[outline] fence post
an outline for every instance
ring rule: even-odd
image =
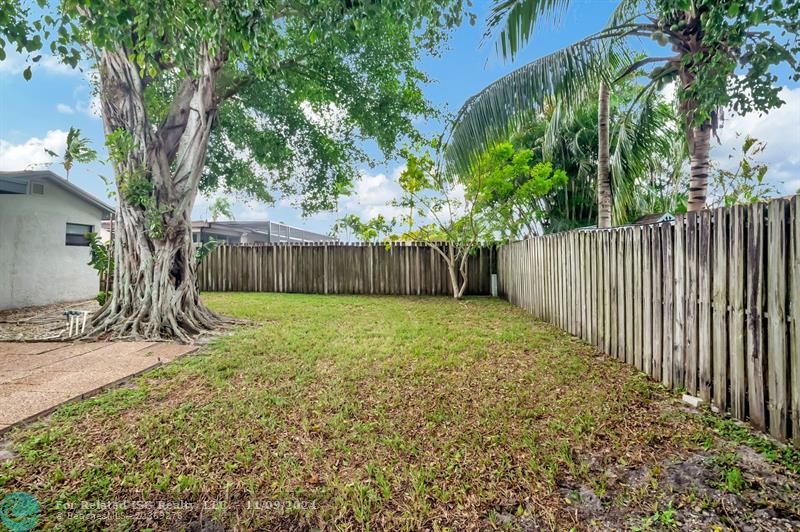
[[[766,353],[769,402],[769,431],[775,438],[784,439],[788,436],[787,416],[788,418],[787,383],[788,371],[787,360],[785,296],[787,292],[786,273],[786,236],[785,232],[786,212],[784,199],[772,200],[768,207],[768,215],[769,231],[767,235],[767,245],[768,269],[767,273],[768,309],[768,344]]]
[[[792,429],[794,443],[800,446],[800,196],[796,196],[791,206],[790,229],[791,257],[789,261],[790,275],[792,287],[791,292],[790,316],[792,331],[790,349],[790,365],[792,373],[791,381],[792,399],[792,414],[793,418]]]
[[[328,295],[328,246],[326,243],[323,247],[323,276],[324,294]]]
[[[746,367],[747,399],[751,421],[761,430],[766,430],[765,380],[764,367],[765,367],[763,326],[764,274],[764,217],[763,204],[754,204],[750,209],[749,227],[746,233],[748,237],[746,250],[747,260],[747,269],[745,277],[747,310],[746,315],[747,342]]]

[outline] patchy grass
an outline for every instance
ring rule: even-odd
[[[42,503],[44,524],[71,529],[212,529],[217,524],[238,529],[407,529],[566,528],[598,525],[669,529],[693,520],[692,510],[711,496],[695,486],[680,486],[683,470],[674,469],[693,455],[709,477],[709,484],[741,493],[756,485],[742,465],[713,458],[733,445],[720,430],[675,406],[675,399],[636,371],[598,354],[593,348],[497,299],[479,298],[458,302],[443,298],[338,297],[259,294],[208,294],[205,299],[218,311],[261,323],[217,340],[203,355],[186,358],[136,380],[131,386],[61,408],[47,420],[12,434],[15,458],[0,465],[0,490],[30,492]],[[711,500],[708,524],[725,523]],[[797,509],[787,502],[781,510],[790,516]]]

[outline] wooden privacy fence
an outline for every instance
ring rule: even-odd
[[[511,243],[498,250],[498,281],[500,293],[511,302],[593,344],[605,352],[632,365],[671,388],[683,388],[778,438],[800,440],[800,211],[798,196],[750,206],[740,206],[678,216],[675,223],[568,232]]]
[[[453,295],[446,262],[435,250],[425,243],[406,242],[365,244],[328,242],[320,243],[229,245],[219,246],[204,259],[198,270],[198,283],[201,290],[214,291],[243,291],[336,294],[447,295]],[[487,295],[491,293],[491,275],[495,262],[496,251],[492,248],[481,248],[468,258],[466,294]]]

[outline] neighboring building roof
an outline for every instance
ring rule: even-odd
[[[0,179],[7,179],[17,181],[28,181],[32,180],[43,181],[53,184],[57,186],[101,210],[106,214],[113,214],[115,209],[82,189],[51,171],[46,170],[40,171],[0,171]]]
[[[221,234],[234,235],[257,234],[283,241],[304,241],[308,242],[315,241],[337,241],[333,237],[280,223],[268,221],[201,221],[192,221],[192,231],[217,232]]]
[[[634,221],[631,225],[643,225],[654,224],[663,222],[674,221],[674,216],[668,213],[650,214],[642,216]]]

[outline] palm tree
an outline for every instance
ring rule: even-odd
[[[64,153],[60,155],[49,149],[44,150],[51,156],[61,158],[61,163],[65,171],[65,178],[69,181],[69,173],[75,163],[89,163],[96,159],[97,155],[96,151],[90,148],[90,140],[81,136],[80,129],[70,127],[67,137]]]
[[[672,112],[662,99],[659,91],[650,91],[643,97],[638,97],[637,85],[627,82],[617,82],[613,98],[606,79],[612,79],[611,72],[626,61],[622,50],[591,49],[580,44],[527,64],[513,74],[518,76],[517,83],[508,83],[504,77],[494,83],[507,85],[508,93],[491,85],[468,100],[458,115],[447,146],[448,163],[452,172],[467,175],[477,156],[496,143],[525,129],[529,148],[533,146],[537,133],[543,140],[540,147],[544,160],[552,160],[557,167],[566,170],[570,180],[559,203],[549,207],[555,209],[548,231],[563,230],[594,223],[602,227],[610,226],[612,215],[616,224],[630,221],[634,211],[635,181],[653,165],[655,156],[669,156],[661,134],[672,127]],[[582,46],[586,60],[571,62],[577,75],[567,75],[554,69],[568,54],[581,53]],[[523,94],[535,94],[536,101],[525,100]],[[529,125],[539,122],[535,135]],[[595,203],[589,211],[586,204],[588,199]],[[567,201],[575,202],[571,212]]]
[[[463,169],[472,152],[481,150],[520,127],[520,122],[528,120],[536,109],[553,104],[569,115],[579,108],[588,106],[592,93],[597,99],[597,140],[598,144],[596,181],[597,221],[599,227],[611,227],[613,198],[609,164],[609,129],[610,85],[618,72],[631,64],[627,51],[621,47],[612,48],[587,39],[528,64],[496,82],[468,100],[458,115],[447,155]],[[527,40],[533,28],[527,28],[526,33],[519,35],[503,31],[498,42],[502,55],[513,58],[521,44]],[[502,2],[496,5],[489,22],[490,26],[505,20],[512,31],[532,20],[522,16],[520,23],[514,22],[520,14],[520,9],[511,9],[508,15],[499,8],[515,2]],[[550,129],[550,135],[557,136],[556,129]],[[512,105],[506,105],[510,96]]]
[[[680,8],[645,0],[620,0],[605,29],[557,52],[528,64],[495,82],[467,101],[459,113],[451,139],[448,156],[462,165],[469,153],[481,151],[507,134],[519,119],[540,108],[546,99],[555,98],[572,103],[587,95],[587,89],[609,79],[605,62],[611,57],[624,57],[628,38],[650,37],[663,46],[671,46],[673,54],[662,57],[643,57],[628,63],[611,81],[642,73],[648,65],[661,65],[647,72],[650,78],[639,96],[644,99],[673,80],[678,84],[680,111],[691,161],[689,211],[697,211],[705,206],[708,177],[710,139],[718,127],[719,117],[718,109],[727,104],[746,110],[766,110],[781,104],[771,76],[763,74],[772,65],[787,61],[796,71],[791,44],[780,43],[770,31],[756,31],[758,27],[772,24],[793,35],[797,31],[791,8],[763,0],[733,5],[729,2],[684,2]],[[545,19],[557,20],[570,4],[570,0],[496,0],[488,21],[487,37],[499,32],[497,46],[503,55],[512,57],[532,37],[537,26]],[[727,81],[744,66],[750,66],[739,85],[731,90]]]
[[[651,175],[665,173],[664,162],[672,161],[673,145],[667,141],[677,134],[672,108],[657,94],[631,105],[640,89],[634,83],[619,84],[613,96],[608,99],[607,129],[598,127],[601,117],[600,107],[606,98],[599,98],[568,110],[563,103],[550,106],[538,117],[529,120],[524,127],[522,138],[518,141],[522,146],[532,147],[540,158],[565,171],[569,177],[569,182],[560,195],[543,207],[548,214],[547,232],[556,232],[593,224],[601,217],[597,174],[601,171],[601,136],[605,130],[608,148],[606,189],[614,189],[613,200],[609,207],[615,224],[629,223],[643,213],[636,197]]]
[[[609,175],[609,117],[610,97],[609,88],[605,82],[601,81],[599,86],[598,109],[598,143],[597,176],[598,220],[598,227],[607,228],[611,227],[612,218],[611,214],[612,204],[612,193]]]

